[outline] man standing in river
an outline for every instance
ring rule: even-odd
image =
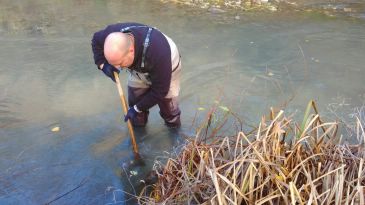
[[[129,109],[124,121],[130,119],[133,126],[145,126],[148,119],[149,109],[158,103],[160,110],[160,114],[168,127],[177,127],[181,126],[180,117],[181,112],[178,105],[178,98],[180,87],[180,81],[181,65],[179,52],[174,42],[167,36],[155,28],[145,25],[137,23],[120,23],[107,26],[105,29],[95,32],[92,39],[92,48],[95,63],[100,70],[114,81],[113,71],[119,72],[120,69],[126,68],[129,73],[128,80],[128,99]]]

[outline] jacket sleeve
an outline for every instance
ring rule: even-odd
[[[106,30],[101,30],[95,33],[94,34],[91,43],[94,60],[95,64],[98,66],[103,63],[106,62],[106,59],[104,55],[104,43],[107,35],[105,31]]]

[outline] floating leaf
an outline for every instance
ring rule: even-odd
[[[269,77],[270,76],[271,76],[275,75],[271,72],[268,72]]]
[[[52,132],[56,132],[60,131],[60,127],[56,126],[57,127],[52,128],[51,132],[52,130]]]
[[[202,107],[199,107],[198,110],[200,111],[204,111],[206,109]]]

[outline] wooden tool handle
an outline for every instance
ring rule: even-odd
[[[121,102],[124,114],[126,115],[128,111],[128,108],[123,91],[120,81],[119,76],[117,72],[114,72],[114,75],[116,82],[117,87]],[[131,139],[133,147],[133,150],[136,155],[139,155],[138,150],[138,149],[135,138],[133,127],[130,120],[128,120],[127,123]]]

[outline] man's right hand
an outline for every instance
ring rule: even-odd
[[[119,75],[120,71],[119,70],[114,67],[115,66],[108,64],[110,63],[104,63],[105,64],[101,64],[99,67],[99,69],[101,69],[105,75],[112,79],[115,83],[116,82],[114,76],[114,72],[117,72]]]

